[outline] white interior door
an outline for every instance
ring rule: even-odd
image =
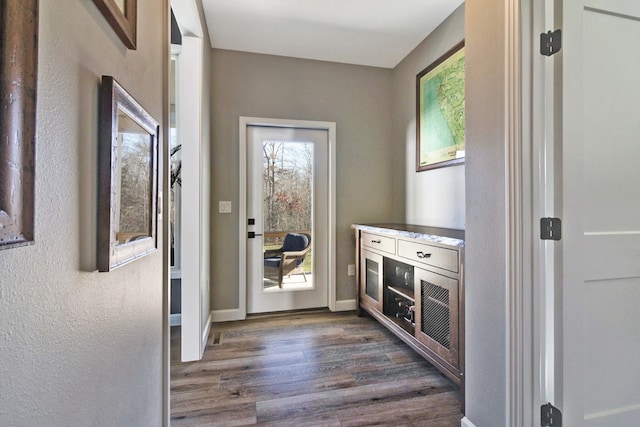
[[[329,204],[328,131],[324,129],[248,125],[247,130],[247,231],[253,235],[247,237],[247,313],[257,313],[323,307],[328,305],[328,286]],[[275,241],[276,237],[282,238],[287,232],[308,232],[311,237],[311,248],[299,270],[287,275],[280,281],[273,269],[264,269],[264,252],[266,248],[281,246],[281,240]]]
[[[557,248],[556,279],[559,289],[556,311],[556,405],[562,410],[564,426],[623,426],[640,425],[640,298],[640,85],[637,80],[640,75],[640,2],[628,0],[564,0],[562,14],[563,46],[555,61],[562,61],[562,160],[562,175],[558,182],[562,205],[559,215],[563,221],[562,239]]]

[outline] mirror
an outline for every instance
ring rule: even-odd
[[[157,189],[158,185],[158,145],[159,125],[111,76],[103,76],[100,92],[99,152],[98,227],[98,271],[106,272],[153,252],[157,249],[157,239],[156,220],[158,213]]]

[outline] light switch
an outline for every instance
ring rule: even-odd
[[[231,213],[232,211],[232,202],[230,201],[219,201],[219,213]]]

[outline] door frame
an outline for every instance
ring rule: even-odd
[[[544,177],[537,166],[539,161],[541,134],[544,135],[544,122],[541,109],[538,81],[544,76],[539,53],[535,48],[540,26],[544,26],[544,3],[537,0],[510,0],[505,3],[505,36],[504,40],[505,58],[505,159],[506,225],[506,282],[507,313],[505,331],[507,357],[506,376],[506,424],[516,427],[540,424],[539,408],[542,388],[539,365],[541,356],[540,327],[544,315],[540,311],[540,291],[534,284],[539,283],[542,272],[541,253],[543,246],[538,238],[537,218],[541,217],[541,187],[544,183]]]
[[[508,204],[506,218],[507,242],[506,287],[508,309],[506,337],[508,356],[507,377],[507,424],[513,426],[540,425],[540,405],[554,400],[554,345],[558,343],[554,328],[554,313],[555,295],[553,278],[554,242],[540,240],[539,218],[554,216],[554,176],[558,172],[554,167],[554,127],[556,103],[554,72],[554,59],[541,55],[538,50],[539,34],[557,28],[558,22],[553,13],[554,5],[549,1],[527,0],[509,0],[507,3],[505,49],[506,136],[506,187]]]
[[[170,6],[183,36],[179,61],[177,67],[176,94],[178,98],[179,109],[177,118],[180,128],[178,138],[179,143],[192,140],[193,144],[183,145],[181,153],[182,163],[182,189],[181,246],[182,250],[181,273],[181,357],[183,362],[201,359],[211,326],[209,272],[209,193],[208,189],[209,177],[208,153],[210,144],[207,131],[202,129],[203,115],[208,107],[208,101],[205,95],[204,50],[210,44],[204,36],[199,12],[195,0],[170,0]],[[165,161],[167,169],[169,164],[168,151]],[[170,279],[167,286],[170,293]],[[167,202],[166,216],[169,211]],[[169,200],[168,193],[165,199]]]
[[[241,319],[245,319],[247,314],[247,252],[246,248],[247,228],[246,198],[247,194],[247,134],[246,130],[248,126],[259,126],[316,129],[328,131],[328,198],[327,202],[329,214],[328,223],[329,235],[327,249],[327,281],[328,303],[330,311],[336,311],[336,276],[335,271],[336,235],[336,182],[335,178],[336,162],[336,122],[277,119],[239,116],[239,200],[238,204],[239,232],[239,252],[238,256],[239,262],[238,278],[239,294],[239,312]]]
[[[505,36],[504,40],[505,58],[504,70],[505,76],[505,161],[506,177],[505,188],[507,204],[506,221],[506,265],[505,274],[507,309],[505,337],[507,345],[506,388],[506,418],[508,425],[515,426],[529,425],[524,421],[528,418],[527,410],[531,409],[526,403],[530,385],[525,368],[529,364],[527,350],[531,341],[530,322],[524,309],[529,296],[530,285],[525,255],[530,248],[530,218],[528,214],[531,208],[526,190],[529,181],[526,158],[528,157],[523,129],[522,111],[528,101],[522,86],[523,68],[520,60],[526,57],[524,41],[527,37],[522,26],[526,19],[521,21],[522,6],[526,1],[511,0],[505,3]]]

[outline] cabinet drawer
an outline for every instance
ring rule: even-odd
[[[361,236],[361,241],[362,245],[366,247],[375,249],[386,252],[390,254],[396,254],[395,247],[396,239],[394,238],[372,234],[363,232]]]
[[[429,265],[457,273],[459,269],[458,264],[458,250],[449,249],[410,241],[398,240],[398,255],[418,263]]]

